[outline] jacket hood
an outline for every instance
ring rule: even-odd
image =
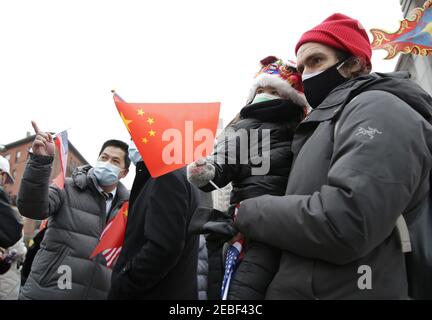
[[[253,100],[256,95],[256,92],[259,87],[270,87],[275,88],[282,99],[290,100],[290,101],[303,107],[309,106],[303,93],[297,90],[288,82],[280,77],[279,76],[265,73],[260,73],[254,80],[254,82],[250,90],[246,101],[247,104],[251,104]]]
[[[361,92],[373,90],[379,90],[388,92],[396,96],[405,102],[420,114],[430,123],[432,123],[432,97],[417,84],[410,79],[410,74],[407,72],[393,72],[391,73],[374,73],[364,76],[358,77],[343,84],[336,88],[324,101],[317,109],[327,108],[340,103],[349,101]]]
[[[83,190],[87,188],[88,186],[89,181],[87,180],[87,176],[89,172],[92,167],[89,165],[86,165],[75,168],[71,176],[73,183],[79,188]],[[92,173],[91,178],[92,178],[96,179]],[[96,182],[95,179],[94,182]]]

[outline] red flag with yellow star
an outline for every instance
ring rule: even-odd
[[[219,116],[220,103],[127,103],[114,92],[114,101],[121,117],[138,149],[152,177],[157,177],[180,168],[196,160],[209,155],[213,150],[213,143],[215,138]]]

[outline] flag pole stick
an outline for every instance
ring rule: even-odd
[[[224,191],[216,185],[211,179],[209,182],[209,183],[219,191],[223,192],[221,191]]]
[[[70,130],[71,128],[72,127],[69,128],[64,130],[59,131],[59,132],[54,134],[53,136],[52,134],[52,139],[55,139],[61,132]]]
[[[114,90],[116,89],[112,89],[111,92],[112,94],[116,96],[123,102],[125,102],[125,100]]]

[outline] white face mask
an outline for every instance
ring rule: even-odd
[[[305,81],[314,77],[322,73],[328,69],[324,69],[326,70],[323,70],[311,73],[305,74],[302,75],[302,81]],[[345,62],[344,60],[340,65],[337,66],[337,70],[338,70],[342,67]]]
[[[251,104],[267,101],[278,99],[281,97],[267,93],[258,93],[254,98]]]
[[[118,167],[108,162],[98,161],[97,161],[95,166],[94,167],[94,174],[100,186],[108,186],[116,184],[118,182],[121,169]]]
[[[314,73],[303,74],[302,77],[302,81],[304,81],[314,77],[320,74],[326,70],[320,70],[322,71],[312,72]]]

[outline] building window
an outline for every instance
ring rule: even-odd
[[[8,161],[10,161],[11,155],[12,154],[8,154],[4,156]]]
[[[21,151],[17,151],[16,154],[15,163],[18,163],[21,156]]]
[[[16,169],[14,169],[12,173],[13,178],[16,179]]]

